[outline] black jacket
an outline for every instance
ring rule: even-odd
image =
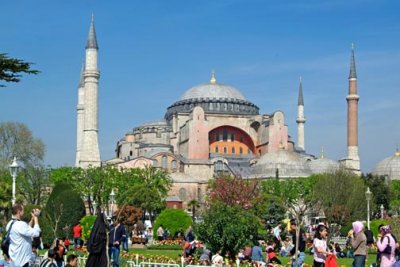
[[[118,226],[113,226],[110,231],[109,236],[109,246],[120,246],[121,242],[122,244],[123,239],[126,234],[125,232],[125,228],[123,224],[119,224]],[[117,245],[114,243],[118,241],[119,244]]]

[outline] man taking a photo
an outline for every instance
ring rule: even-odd
[[[22,220],[24,213],[24,206],[18,203],[13,205],[12,210],[12,220],[8,223],[6,228],[8,232],[10,228],[10,240],[9,253],[11,261],[11,266],[16,267],[28,267],[32,252],[32,238],[40,235],[40,230],[38,218],[40,210],[36,209],[32,210],[31,217],[29,224]]]

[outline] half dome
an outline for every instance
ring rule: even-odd
[[[309,161],[309,163],[308,163],[311,170],[313,174],[322,173],[328,173],[333,172],[339,170],[340,166],[340,164],[336,161],[322,157],[323,158],[319,158]]]
[[[300,157],[297,153],[282,149],[275,152],[264,154],[252,168],[252,174],[258,178],[265,178],[276,177],[277,173],[280,178],[302,177],[306,177],[311,175],[311,171],[305,160]]]
[[[400,152],[398,149],[395,154],[395,155],[392,156],[384,159],[377,164],[372,172],[373,175],[382,176],[386,176],[392,180],[400,180]]]

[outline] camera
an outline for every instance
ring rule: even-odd
[[[33,215],[37,217],[39,217],[41,212],[41,210],[39,209],[33,209],[32,212]]]

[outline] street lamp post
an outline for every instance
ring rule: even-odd
[[[110,217],[114,216],[113,215],[113,207],[115,199],[115,194],[113,188],[110,194],[110,207],[111,205],[110,210],[111,211],[110,214],[111,212]]]
[[[381,219],[385,218],[384,217],[384,208],[383,204],[381,204],[380,209],[381,215]]]
[[[9,165],[10,173],[12,177],[12,205],[16,204],[15,203],[16,197],[15,199],[16,189],[16,179],[19,167],[18,163],[17,162],[16,157],[14,157],[12,164]]]
[[[366,192],[365,193],[366,198],[367,202],[367,226],[369,230],[370,228],[370,202],[372,193],[371,192],[369,187],[368,187]]]
[[[94,199],[92,203],[93,209],[93,215],[96,215],[97,204],[95,200]]]

